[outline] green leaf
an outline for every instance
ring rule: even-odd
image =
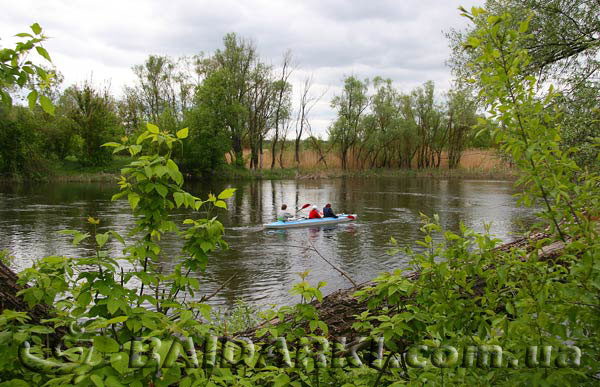
[[[288,375],[284,373],[280,373],[274,380],[274,382],[273,386],[276,387],[286,386],[289,385],[290,379]]]
[[[183,177],[177,165],[173,160],[169,159],[166,164],[167,172],[172,179],[180,186],[183,182]]]
[[[468,44],[473,47],[478,47],[480,44],[480,40],[474,37],[470,37],[469,39],[468,37]]]
[[[107,304],[107,310],[108,310],[110,314],[115,314],[118,310],[120,306],[120,302],[115,301],[117,300],[113,300]]]
[[[52,62],[52,61],[47,51],[43,47],[39,46],[37,46],[36,49],[39,55],[45,58],[48,62]]]
[[[529,20],[530,19],[527,19],[519,24],[519,31],[520,33],[524,33],[528,30]]]
[[[12,105],[12,97],[6,92],[0,89],[0,96],[2,100],[2,101],[5,105],[10,106]]]
[[[173,197],[178,208],[179,207],[180,207],[184,201],[185,200],[185,196],[183,193],[179,192],[175,192],[173,195]]]
[[[36,90],[34,90],[30,92],[27,97],[28,100],[29,108],[32,109],[34,108],[38,98],[38,94]]]
[[[41,95],[39,98],[40,104],[45,112],[53,116],[54,116],[55,108],[52,102],[47,96]]]
[[[117,193],[112,196],[111,199],[113,201],[117,200],[121,198],[127,194],[126,190],[121,192]]]
[[[85,291],[81,293],[77,299],[77,304],[81,306],[86,306],[91,302],[92,298],[90,293]]]
[[[35,23],[30,26],[30,27],[33,32],[37,35],[41,34],[42,30],[42,29],[38,23]]]
[[[148,132],[142,132],[138,137],[136,141],[136,144],[140,144],[146,139],[149,137]]]
[[[129,153],[130,151],[131,156],[135,156],[137,154],[142,150],[142,146],[138,144],[134,145],[131,145],[129,148]]]
[[[120,323],[124,322],[128,320],[128,316],[120,316],[113,318],[106,321],[107,326],[108,325],[113,324]]]
[[[108,142],[101,145],[103,147],[117,147],[121,146],[121,144],[116,142]]]
[[[224,190],[218,195],[218,199],[226,199],[232,197],[234,193],[237,190],[234,188],[229,188]]]
[[[46,326],[35,326],[31,328],[29,328],[29,331],[34,333],[43,334],[53,333],[54,331],[55,330],[50,327]]]
[[[154,134],[158,134],[160,130],[159,129],[156,125],[149,123],[147,123],[147,128],[149,132]]]
[[[86,239],[91,235],[87,233],[81,233],[77,232],[74,236],[74,238],[72,242],[73,245],[78,245],[82,240]]]
[[[20,387],[30,387],[30,384],[21,379],[12,379],[10,380],[5,382],[1,384],[0,385],[1,386]]]
[[[100,248],[104,246],[108,240],[109,238],[109,237],[108,233],[104,233],[102,234],[97,234],[96,237],[96,241],[98,245]]]
[[[155,191],[156,190],[164,199],[168,193],[168,188],[161,184],[156,184],[154,187]]]
[[[127,354],[123,352],[119,352],[121,353],[116,353],[111,355],[110,360],[110,362],[112,366],[119,374],[123,374],[127,373],[128,370],[129,358]]]
[[[115,238],[122,244],[123,244],[124,246],[125,242],[122,236],[118,233],[114,231],[109,231],[110,234]]]
[[[184,139],[188,137],[189,130],[187,127],[182,129],[178,131],[177,131],[176,135],[178,139]]]
[[[202,241],[200,244],[201,249],[205,252],[207,252],[213,249],[213,244],[207,241]]]
[[[98,375],[94,374],[90,376],[90,380],[93,382],[96,387],[104,387],[103,379]]]
[[[140,200],[140,196],[138,194],[134,193],[129,193],[128,196],[128,200],[131,206],[132,210],[136,208]]]
[[[222,201],[223,200],[219,200],[214,203],[215,207],[219,207],[222,208],[227,209],[227,207],[226,202]]]
[[[119,345],[116,341],[109,337],[105,336],[94,336],[93,341],[94,349],[106,353],[110,353],[119,352]]]

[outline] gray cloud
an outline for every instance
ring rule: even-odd
[[[290,48],[300,67],[293,76],[296,95],[304,77],[313,74],[315,95],[329,90],[313,113],[315,131],[324,132],[334,114],[329,107],[329,100],[339,89],[343,76],[353,74],[361,78],[371,78],[377,75],[392,79],[397,86],[406,92],[430,79],[435,81],[438,90],[443,91],[449,87],[451,79],[450,71],[444,64],[450,52],[442,31],[467,25],[457,10],[458,6],[481,5],[483,0],[454,1],[440,0],[374,0],[370,1],[334,0],[275,1],[271,0],[135,1],[128,0],[93,2],[74,0],[57,0],[45,2],[30,0],[0,0],[0,37],[4,38],[27,29],[29,24],[37,20],[52,38],[46,45],[59,69],[65,76],[67,84],[81,81],[93,73],[96,80],[112,79],[113,90],[118,93],[123,85],[133,82],[132,66],[141,63],[148,54],[192,55],[202,51],[210,53],[221,46],[223,36],[230,31],[253,40],[264,59],[277,66],[286,50]]]

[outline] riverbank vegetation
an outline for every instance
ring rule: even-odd
[[[501,153],[511,158],[519,172],[520,204],[538,207],[540,220],[523,243],[497,248],[500,241],[462,226],[456,231],[443,230],[436,218],[424,219],[420,252],[406,250],[411,269],[383,274],[353,296],[367,306],[355,319],[348,337],[363,336],[383,345],[357,357],[326,325],[319,310],[324,282],[312,286],[307,272],[290,291],[300,297],[300,304],[263,312],[266,322],[253,332],[256,347],[221,326],[211,325],[210,308],[197,280],[188,276],[191,271],[203,273],[214,250],[228,247],[222,238],[225,229],[218,220],[218,211],[225,211],[232,189],[200,199],[182,190],[183,175],[175,161],[183,144],[194,141],[191,129],[162,129],[150,124],[121,140],[108,142],[93,160],[103,160],[107,150],[133,158],[119,182],[120,191],[114,198],[128,200],[136,220],[132,243],[124,246],[124,257],[109,257],[104,247],[110,238],[125,243],[117,232],[96,232],[100,219],[88,218],[89,230],[63,230],[76,244],[87,239],[96,245],[95,255],[87,257],[45,256],[19,275],[14,308],[5,308],[0,316],[0,371],[5,385],[28,385],[279,386],[520,385],[598,385],[600,364],[600,240],[599,236],[600,180],[597,155],[591,160],[577,158],[584,150],[598,145],[598,138],[588,137],[571,145],[562,135],[578,128],[579,121],[568,126],[570,79],[558,79],[556,88],[538,74],[541,68],[571,60],[595,66],[598,47],[598,26],[586,41],[585,22],[589,14],[598,15],[598,2],[552,2],[559,12],[544,13],[546,2],[526,1],[535,12],[516,7],[517,3],[488,1],[488,10],[477,8],[462,13],[473,22],[460,43],[470,70],[461,81],[472,84],[487,114],[478,118],[478,128],[490,131]],[[366,100],[364,82],[347,78],[343,93],[332,102],[340,114],[331,132],[337,133],[341,160],[355,144]],[[183,239],[180,259],[169,272],[159,271],[162,234],[175,233]],[[440,148],[419,146],[412,148],[422,167],[436,167]],[[425,107],[429,121],[417,130],[427,139],[437,139],[437,114]],[[556,18],[568,26],[574,18],[581,21],[574,40],[563,41]],[[178,208],[188,208],[190,218],[177,225],[169,213]],[[540,43],[550,53],[539,63],[532,42]],[[223,95],[234,115],[244,109]],[[390,255],[404,250],[390,239]],[[238,164],[244,148],[237,145],[233,156]],[[261,356],[257,348],[268,348],[273,356]],[[280,338],[284,336],[291,350],[284,352]],[[61,340],[68,348],[50,349]],[[263,95],[255,94],[253,101],[259,105]],[[42,314],[29,312],[42,304]],[[213,117],[199,111],[199,120]],[[250,160],[255,167],[257,147]],[[337,362],[329,361],[337,353]]]
[[[60,73],[56,73],[44,88],[37,91],[46,105],[51,102],[52,115],[40,107],[5,106],[0,107],[0,177],[26,179],[68,179],[74,175],[63,169],[80,169],[79,179],[87,180],[98,179],[97,170],[112,170],[112,155],[98,146],[104,142],[136,136],[145,129],[144,122],[153,122],[172,133],[182,127],[189,127],[189,139],[174,155],[184,173],[194,178],[230,175],[237,170],[240,176],[271,175],[265,172],[245,173],[243,169],[296,169],[303,176],[303,169],[338,168],[343,170],[433,168],[458,168],[463,150],[470,148],[491,148],[492,142],[487,132],[476,136],[472,128],[476,121],[478,105],[467,88],[459,87],[440,97],[431,81],[414,90],[403,93],[396,89],[391,79],[360,80],[351,75],[344,78],[342,92],[331,100],[331,109],[337,112],[337,119],[331,123],[326,133],[315,133],[311,124],[311,111],[322,97],[314,93],[311,77],[304,81],[298,102],[292,100],[292,86],[288,79],[295,68],[292,52],[286,52],[279,66],[268,65],[260,56],[254,43],[235,34],[227,34],[223,40],[223,47],[212,54],[176,58],[152,55],[132,69],[137,82],[124,88],[120,98],[108,88],[89,81],[64,87]],[[308,163],[307,154],[315,155]],[[289,175],[283,171],[272,175]],[[20,93],[13,92],[17,101]]]
[[[467,65],[472,55],[461,47],[470,31],[449,31],[448,36],[453,52],[449,62],[456,77],[451,90],[441,93],[436,91],[436,85],[431,80],[412,90],[399,90],[390,78],[359,79],[353,75],[341,75],[340,91],[328,102],[335,117],[324,131],[315,131],[311,123],[314,107],[324,96],[315,92],[311,76],[301,84],[295,101],[290,76],[297,67],[292,52],[285,52],[279,64],[271,65],[261,56],[255,43],[233,33],[225,35],[222,48],[212,53],[178,58],[153,55],[131,69],[137,80],[119,92],[89,81],[64,86],[59,72],[45,80],[45,87],[28,96],[45,103],[31,110],[18,106],[0,108],[0,177],[30,179],[62,177],[60,165],[77,166],[83,171],[112,165],[112,155],[99,147],[101,143],[138,135],[146,122],[152,122],[174,134],[181,127],[189,127],[189,140],[173,155],[186,175],[196,178],[232,175],[231,165],[239,169],[241,176],[266,176],[270,173],[245,173],[244,169],[298,169],[301,176],[305,174],[302,170],[320,168],[350,170],[389,169],[472,168],[461,163],[465,150],[484,149],[493,153],[507,165],[512,165],[512,156],[498,151],[490,134],[496,123],[474,130],[474,125],[485,116],[480,82],[466,82],[476,69]],[[574,156],[580,165],[594,167],[597,149],[591,140],[598,131],[598,87],[594,77],[597,61],[594,56],[595,26],[588,13],[580,12],[588,5],[559,12],[551,6],[531,0],[531,4],[489,2],[490,9],[506,9],[516,13],[528,8],[539,9],[540,15],[534,22],[535,35],[554,36],[558,43],[547,43],[529,40],[526,45],[536,53],[531,69],[542,81],[557,79],[565,93],[560,96],[563,147],[579,146],[580,151]],[[53,73],[38,66],[36,71],[45,75]],[[566,37],[583,43],[575,48]],[[18,101],[20,93],[7,91]],[[51,105],[53,115],[46,111]]]

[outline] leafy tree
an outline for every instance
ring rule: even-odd
[[[40,152],[41,144],[45,143],[42,138],[37,126],[39,122],[30,110],[20,107],[16,107],[10,108],[0,104],[0,175],[19,177],[35,178],[48,171]]]
[[[578,151],[573,156],[579,165],[597,169],[600,167],[597,161],[600,153],[596,142],[600,135],[600,100],[598,97],[600,94],[600,83],[587,82],[577,87],[573,92],[567,94],[563,94],[558,97],[556,102],[563,113],[559,123],[561,128],[562,142],[564,150],[575,146]]]
[[[54,74],[42,65],[35,64],[28,56],[35,49],[38,55],[46,61],[51,63],[50,56],[41,43],[47,39],[38,23],[34,23],[30,27],[32,33],[18,33],[17,37],[27,39],[16,43],[15,48],[0,48],[0,99],[3,103],[0,107],[0,174],[32,177],[36,174],[47,169],[40,153],[40,149],[49,142],[43,141],[36,127],[40,120],[35,119],[44,115],[36,115],[21,108],[14,108],[11,112],[12,100],[11,93],[23,89],[30,89],[27,99],[30,109],[34,109],[35,105],[39,102],[46,113],[54,115],[54,106],[51,99],[50,89],[53,84]]]
[[[142,100],[136,88],[130,87],[124,87],[123,92],[123,97],[117,102],[119,118],[124,128],[126,135],[130,135],[142,129],[142,124],[144,121],[144,110]]]
[[[255,46],[251,41],[240,38],[234,33],[229,33],[223,39],[224,49],[217,50],[213,56],[205,62],[204,66],[207,76],[214,72],[220,72],[218,78],[222,84],[224,103],[229,106],[224,117],[231,140],[231,144],[234,156],[234,164],[244,167],[243,154],[243,140],[247,133],[249,109],[248,102],[248,94],[251,89],[252,78],[255,74],[258,57]]]
[[[423,86],[416,89],[412,92],[413,107],[417,130],[417,136],[419,140],[419,146],[417,152],[417,166],[420,168],[439,167],[441,160],[441,154],[445,145],[447,132],[442,124],[442,112],[440,106],[435,102],[434,87],[433,81],[427,81]]]
[[[337,110],[337,119],[329,129],[329,135],[331,140],[335,142],[339,148],[340,156],[343,170],[347,169],[348,157],[348,152],[356,143],[359,138],[363,116],[369,104],[369,100],[367,94],[368,80],[362,81],[353,76],[349,76],[344,81],[344,86],[341,95],[335,96],[331,102],[331,107]]]
[[[447,144],[449,169],[455,168],[459,166],[462,153],[470,140],[473,129],[477,122],[477,100],[473,98],[470,90],[458,88],[448,92],[447,133],[448,137]]]
[[[81,154],[81,160],[85,165],[99,166],[107,164],[112,158],[112,154],[106,149],[101,147],[102,144],[118,137],[122,132],[117,116],[115,103],[107,89],[99,90],[93,86],[90,82],[85,82],[82,86],[71,86],[65,93],[66,102],[69,106],[68,116],[73,120],[76,126],[76,131],[83,140],[84,144]]]
[[[394,89],[391,78],[385,80],[380,77],[377,77],[372,81],[375,88],[375,93],[371,98],[371,113],[365,117],[365,129],[362,136],[360,149],[357,158],[360,159],[360,155],[365,148],[366,155],[371,157],[370,167],[381,166],[385,166],[390,167],[392,162],[396,157],[394,151],[397,144],[399,132],[400,94]]]
[[[409,94],[405,94],[400,96],[400,111],[399,134],[400,142],[398,155],[400,167],[408,169],[412,168],[412,162],[419,148],[419,141],[417,135],[417,122],[414,109],[413,108],[413,97]]]
[[[227,90],[225,86],[223,72],[218,71],[209,75],[198,89],[196,95],[195,107],[186,114],[185,124],[189,129],[189,139],[184,143],[182,154],[182,168],[186,171],[199,175],[205,175],[214,173],[221,166],[225,163],[225,155],[231,148],[231,141],[227,127],[227,117],[236,113],[231,111],[237,107],[226,104],[226,96]]]

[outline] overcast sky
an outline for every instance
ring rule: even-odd
[[[484,0],[285,0],[195,0],[99,1],[77,0],[0,0],[0,46],[9,44],[14,33],[27,31],[32,22],[38,22],[50,39],[45,45],[58,69],[65,77],[65,86],[92,78],[97,83],[110,82],[113,93],[120,96],[123,85],[134,83],[133,65],[142,63],[149,54],[164,54],[172,56],[191,55],[201,52],[210,53],[221,46],[223,36],[230,31],[254,41],[263,59],[276,65],[286,50],[290,49],[298,66],[291,79],[297,93],[303,78],[312,74],[314,78],[314,95],[327,92],[312,114],[311,122],[316,131],[322,134],[335,115],[329,105],[330,98],[338,92],[344,76],[353,74],[361,78],[372,78],[377,75],[392,79],[400,90],[408,91],[428,80],[433,80],[440,94],[451,85],[450,69],[444,64],[450,53],[443,31],[466,26],[467,20],[459,15],[458,6],[482,5]]]

